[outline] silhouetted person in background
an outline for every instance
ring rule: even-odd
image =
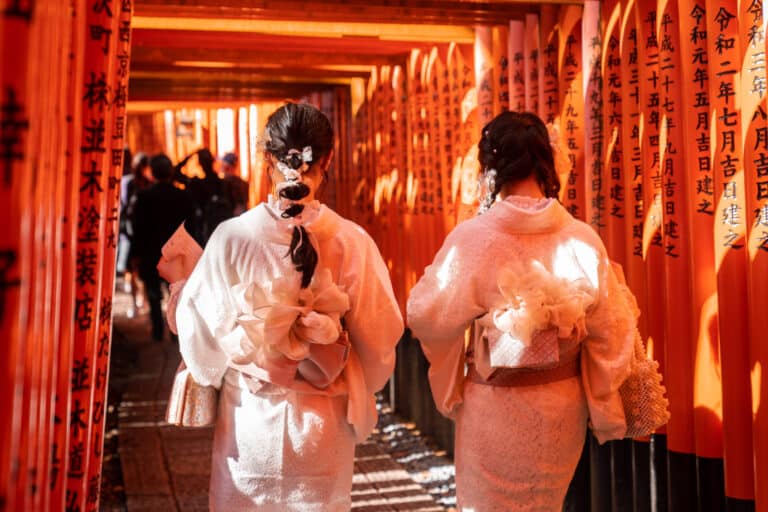
[[[121,217],[120,225],[121,233],[121,242],[125,249],[126,264],[124,278],[125,289],[131,293],[133,309],[128,311],[128,316],[132,317],[144,303],[144,292],[139,279],[132,248],[133,232],[133,220],[135,205],[139,192],[148,189],[154,182],[150,179],[149,156],[143,152],[137,152],[131,160],[126,154],[130,167],[130,172],[121,178],[120,189]]]
[[[139,276],[144,281],[150,306],[153,338],[158,341],[162,340],[164,331],[164,323],[161,306],[162,295],[161,282],[156,266],[161,256],[161,248],[182,222],[192,218],[194,214],[194,207],[192,199],[187,191],[176,188],[173,184],[174,168],[170,159],[165,154],[159,154],[152,157],[149,161],[153,176],[157,182],[148,189],[139,193],[135,204],[134,219],[133,254],[138,261]]]
[[[203,148],[187,156],[177,164],[175,168],[174,179],[185,184],[194,202],[195,208],[194,222],[190,223],[188,231],[203,247],[218,224],[232,216],[232,208],[223,196],[223,182],[214,169],[214,158],[209,149]],[[194,154],[198,156],[198,161],[204,173],[204,178],[191,178],[185,175],[180,171]]]
[[[223,193],[224,199],[228,202],[231,207],[231,216],[237,216],[244,212],[248,207],[248,195],[249,197],[248,183],[240,177],[239,166],[238,167],[239,159],[236,153],[229,152],[220,158],[221,167],[221,171],[223,175]]]
[[[130,244],[130,236],[128,232],[127,197],[127,185],[132,179],[132,155],[130,149],[125,147],[123,151],[123,163],[122,174],[120,184],[119,236],[118,241],[116,267],[116,274],[121,275],[127,270]]]

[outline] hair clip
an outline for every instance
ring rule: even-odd
[[[296,149],[292,149],[288,150],[286,159],[288,164],[294,169],[298,169],[304,164],[310,164],[313,160],[313,154],[311,146],[306,146],[300,151]]]
[[[312,150],[311,146],[306,146],[300,151],[296,149],[290,149],[285,157],[277,162],[276,166],[287,181],[296,181],[300,179],[301,175],[307,171],[313,160]]]

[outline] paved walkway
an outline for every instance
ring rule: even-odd
[[[115,335],[113,341],[110,390],[117,413],[117,443],[124,490],[125,506],[110,505],[109,510],[148,511],[206,511],[212,436],[212,428],[188,429],[169,426],[163,420],[172,379],[180,359],[177,345],[168,339],[159,344],[150,340],[146,314],[130,319],[124,314],[129,308],[127,295],[117,294],[116,299]],[[354,511],[364,512],[395,511],[442,511],[447,510],[435,501],[387,451],[385,432],[380,432],[372,440],[357,446],[352,494]]]

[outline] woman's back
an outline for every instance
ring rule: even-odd
[[[582,449],[589,415],[592,430],[600,441],[623,436],[626,426],[618,388],[628,373],[633,347],[635,309],[620,287],[601,241],[591,227],[574,219],[556,199],[559,188],[544,124],[533,115],[507,112],[485,126],[479,147],[486,191],[481,215],[458,225],[447,237],[435,260],[412,290],[408,303],[408,322],[430,362],[429,376],[435,401],[441,412],[456,419],[456,446],[457,496],[461,510],[559,510]],[[467,342],[464,334],[471,325],[474,336]]]

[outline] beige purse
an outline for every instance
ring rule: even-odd
[[[173,425],[187,427],[204,427],[213,425],[216,420],[218,404],[218,390],[212,386],[203,386],[194,381],[183,360],[177,370],[172,387],[166,414],[166,421]]]
[[[619,389],[624,408],[627,430],[625,437],[631,438],[648,436],[660,427],[666,424],[670,418],[669,403],[665,396],[666,390],[663,385],[658,362],[648,357],[639,332],[636,330],[635,339],[634,357],[631,366],[631,373]]]
[[[657,361],[648,358],[639,330],[635,328],[634,354],[631,364],[631,372],[619,389],[624,409],[627,428],[625,438],[632,438],[648,436],[660,427],[666,424],[670,418],[669,403],[665,395],[666,389],[661,382],[662,378]],[[611,262],[612,269],[629,303],[633,305],[636,312],[635,317],[639,316],[636,300],[627,285],[621,265],[615,262]]]

